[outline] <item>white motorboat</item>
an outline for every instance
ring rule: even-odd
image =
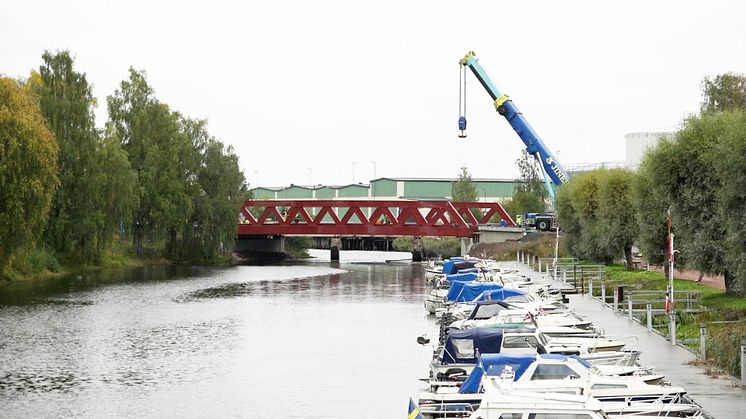
[[[639,355],[639,351],[590,352],[587,346],[580,344],[552,344],[538,329],[526,328],[521,325],[506,324],[499,327],[486,327],[463,330],[450,329],[442,347],[438,348],[431,364],[430,379],[435,381],[448,380],[457,380],[460,375],[462,379],[473,369],[481,354],[500,354],[507,355],[546,354],[577,355],[593,365],[603,365],[636,366]]]
[[[538,327],[546,327],[550,326],[555,327],[568,327],[584,329],[592,329],[592,322],[581,319],[570,313],[557,313],[535,314],[528,310],[522,309],[513,309],[511,310],[501,310],[492,317],[485,319],[470,319],[454,322],[453,327],[461,329],[486,326],[495,324],[512,323],[523,323],[527,325],[534,325]],[[505,302],[510,303],[510,301]]]
[[[672,410],[691,411],[691,405],[683,409],[676,408],[666,409],[663,405],[689,401],[685,397],[686,392],[683,388],[647,384],[638,377],[602,376],[581,358],[552,355],[534,355],[506,356],[498,354],[486,354],[481,356],[478,364],[466,380],[459,386],[440,386],[433,392],[425,392],[420,395],[420,407],[423,412],[438,412],[443,410],[436,406],[447,405],[477,406],[482,400],[489,383],[499,381],[499,375],[506,369],[514,372],[514,381],[511,385],[513,389],[524,391],[590,395],[602,402],[609,403],[609,410],[619,414],[648,411],[668,412]],[[647,403],[655,403],[654,408],[642,405]],[[621,403],[627,404],[627,410],[622,409]]]
[[[536,419],[560,418],[587,419],[610,419],[603,411],[601,403],[586,395],[574,395],[555,393],[534,393],[512,389],[512,377],[509,373],[503,375],[496,380],[484,381],[484,393],[480,395],[479,403],[460,402],[420,403],[419,409],[424,418],[448,418],[499,419],[527,418]]]

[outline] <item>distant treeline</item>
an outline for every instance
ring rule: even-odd
[[[686,119],[681,129],[646,153],[637,172],[620,169],[591,171],[578,175],[560,189],[557,198],[557,209],[570,253],[578,257],[600,261],[609,261],[624,252],[631,264],[631,245],[638,244],[644,257],[652,264],[664,264],[667,259],[667,214],[670,209],[676,250],[676,266],[724,276],[728,293],[743,296],[746,292],[746,76],[728,73],[703,81],[703,101],[700,114]]]
[[[115,239],[129,239],[139,256],[146,248],[175,261],[214,262],[232,250],[240,204],[247,195],[245,179],[233,150],[209,134],[206,121],[187,118],[158,100],[143,71],[129,68],[129,76],[107,99],[108,121],[103,129],[96,128],[93,109],[97,105],[85,74],[76,70],[70,52],[44,52],[41,66],[24,80],[0,78],[0,278],[12,270],[23,272],[30,255],[44,254],[44,266],[53,270],[60,263],[96,265]]]

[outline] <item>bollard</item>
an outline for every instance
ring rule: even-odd
[[[646,312],[647,326],[648,332],[652,332],[652,304],[648,303],[647,305],[646,303]]]
[[[630,321],[633,320],[633,305],[632,300],[630,297],[632,296],[629,296],[627,302],[628,300],[628,316]]]
[[[619,295],[618,291],[618,287],[614,287],[613,296],[613,308],[614,312],[618,312]]]
[[[564,283],[567,283],[567,274],[566,276],[567,272],[566,269],[563,269],[562,274],[562,278],[564,279],[562,279]]]
[[[741,380],[742,386],[746,386],[746,337],[742,337],[741,340],[741,376]]]
[[[671,312],[669,316],[669,328],[671,345],[674,346],[676,345],[676,316],[675,312]]]
[[[550,268],[549,264],[545,264],[546,270],[546,274],[550,274]]]
[[[606,295],[605,288],[605,284],[602,280],[601,285],[601,296],[602,304],[606,305]]]
[[[700,356],[702,361],[706,361],[706,323],[701,321],[700,326]]]
[[[589,278],[589,294],[592,299],[593,296],[593,278]]]
[[[538,270],[540,273],[542,270],[542,264],[541,259],[539,259],[538,264],[539,269]]]
[[[520,251],[517,251],[516,254],[516,262],[519,263],[520,263]]]

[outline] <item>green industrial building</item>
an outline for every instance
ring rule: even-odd
[[[282,199],[425,199],[451,199],[453,186],[457,179],[451,178],[393,178],[382,177],[373,180],[366,184],[361,183],[335,186],[326,186],[320,185],[310,186],[292,185],[285,187],[259,187],[252,189],[255,199],[261,200]],[[475,184],[480,202],[502,202],[511,198],[519,182],[513,179],[492,179],[476,178],[471,180]]]

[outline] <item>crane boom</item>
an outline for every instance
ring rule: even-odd
[[[547,176],[556,187],[568,181],[564,170],[555,157],[549,150],[508,96],[501,93],[479,63],[473,50],[459,61],[462,66],[470,68],[476,77],[488,93],[494,102],[497,112],[505,118],[526,146],[526,151],[541,163],[546,178]],[[554,188],[548,187],[553,202],[554,200]]]

